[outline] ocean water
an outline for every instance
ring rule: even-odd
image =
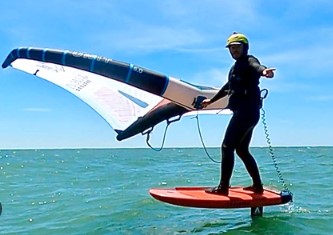
[[[0,150],[0,200],[3,206],[3,211],[0,217],[0,234],[136,234],[290,234],[331,234],[333,230],[333,147],[281,147],[274,149],[276,161],[287,186],[294,193],[294,202],[289,204],[264,208],[264,216],[252,219],[248,209],[207,209],[189,208],[174,206],[157,201],[149,195],[148,190],[153,187],[196,186],[214,186],[218,183],[220,166],[209,160],[202,148],[188,148],[164,149],[158,152],[148,149],[73,149],[35,150]],[[267,147],[250,149],[258,161],[265,186],[283,189]],[[251,181],[241,161],[237,157],[231,185],[249,185]],[[209,152],[217,161],[220,157],[219,148],[209,148]]]

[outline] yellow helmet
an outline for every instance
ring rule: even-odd
[[[226,47],[230,47],[228,46],[236,44],[242,44],[240,43],[248,45],[249,43],[247,37],[243,34],[234,32],[227,40],[227,44]]]

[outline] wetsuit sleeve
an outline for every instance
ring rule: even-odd
[[[250,67],[252,67],[258,74],[262,75],[263,71],[268,67],[261,65],[258,59],[252,56],[249,56],[249,63]]]
[[[212,99],[211,97],[211,103],[212,103],[222,98],[228,94],[229,89],[229,85],[227,82],[218,92]]]

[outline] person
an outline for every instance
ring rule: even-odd
[[[229,191],[230,183],[234,165],[234,152],[236,151],[237,154],[244,163],[247,170],[253,181],[253,185],[243,189],[253,191],[259,194],[263,194],[263,187],[258,167],[256,162],[249,150],[249,147],[254,128],[257,124],[260,118],[260,110],[262,100],[260,96],[259,80],[261,76],[268,78],[273,78],[275,69],[261,65],[258,59],[253,56],[248,54],[249,46],[248,38],[243,34],[234,32],[227,40],[226,48],[228,48],[231,55],[235,62],[229,72],[227,83],[222,87],[214,97],[205,99],[201,103],[201,107],[204,108],[225,96],[229,96],[229,102],[227,107],[234,112],[226,129],[225,135],[221,147],[222,156],[221,167],[221,177],[219,185],[216,187],[207,189],[206,192],[228,195]]]

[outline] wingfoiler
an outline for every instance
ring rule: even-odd
[[[162,121],[173,122],[177,116],[179,120],[183,115],[194,113],[206,113],[213,114],[230,113],[221,111],[226,109],[228,104],[228,96],[201,110],[200,104],[203,99],[212,97],[218,92],[217,88],[196,85],[132,64],[118,61],[101,56],[72,51],[41,48],[22,47],[12,50],[3,63],[2,68],[12,67],[28,73],[55,84],[76,96],[91,107],[107,121],[117,134],[116,138],[120,141],[150,130]],[[242,187],[235,187],[231,189],[231,193],[229,197],[217,195],[207,194],[203,187],[179,187],[167,189],[151,189],[150,194],[158,200],[175,205],[205,208],[234,208],[251,207],[251,215],[262,215],[264,206],[282,204],[292,201],[292,195],[289,190],[280,193],[266,189],[263,195],[258,195],[244,191]],[[0,215],[2,210],[0,203]]]

